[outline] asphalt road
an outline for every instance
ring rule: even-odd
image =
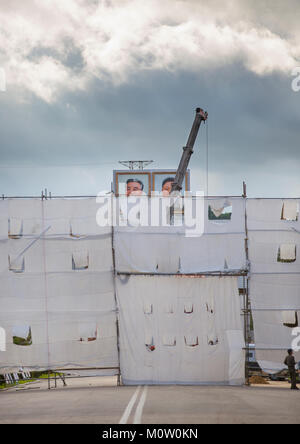
[[[300,424],[300,392],[293,392],[287,387],[222,387],[180,386],[118,387],[108,381],[100,385],[96,382],[99,378],[94,380],[70,383],[67,388],[59,387],[49,391],[46,382],[40,382],[29,385],[21,390],[11,389],[0,393],[0,424],[16,424],[21,423],[64,424],[255,424],[259,423],[274,424],[282,423],[289,424]]]

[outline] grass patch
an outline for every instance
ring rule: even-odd
[[[31,374],[32,378],[24,380],[20,379],[19,380],[18,382],[10,383],[6,383],[3,377],[2,379],[0,374],[0,390],[1,390],[13,387],[31,382],[37,381],[41,379],[44,380],[44,379],[48,379],[48,372],[32,372]],[[55,376],[55,372],[54,374],[53,372],[49,374],[50,378],[54,378]],[[56,377],[60,377],[61,373],[56,373]]]

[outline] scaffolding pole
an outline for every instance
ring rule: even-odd
[[[119,369],[117,385],[120,386],[121,384],[120,360],[120,338],[119,319],[118,300],[117,300],[116,279],[117,274],[116,273],[116,259],[115,255],[114,238],[114,224],[112,223],[112,249],[113,271],[113,275],[114,295],[116,311],[116,321],[117,339],[118,359]],[[111,209],[112,213],[111,216],[113,222],[113,201],[111,204]],[[113,196],[111,196],[111,199],[113,199]]]
[[[247,186],[245,182],[243,182],[243,196],[245,204],[244,212],[245,216],[245,251],[247,267],[247,275],[243,277],[244,299],[243,297],[244,305],[243,309],[244,315],[244,324],[245,346],[246,353],[245,360],[245,375],[246,385],[250,386],[250,344],[251,338],[250,325],[249,318],[251,314],[251,310],[249,296],[249,274],[250,270],[249,249],[248,225],[247,210]]]

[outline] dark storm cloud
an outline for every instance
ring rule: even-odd
[[[255,175],[260,167],[274,172],[274,185],[282,170],[282,161],[300,165],[299,134],[300,96],[291,91],[290,80],[280,76],[258,77],[236,66],[230,69],[183,75],[155,73],[137,77],[130,83],[113,89],[105,88],[96,81],[90,93],[72,94],[66,95],[59,104],[49,105],[35,99],[33,103],[17,106],[7,103],[5,113],[2,113],[2,134],[1,155],[3,163],[46,165],[84,165],[88,172],[87,164],[97,164],[110,171],[119,159],[154,159],[158,168],[176,168],[181,154],[181,147],[185,145],[194,116],[194,109],[199,105],[209,110],[210,160],[210,171],[212,175],[242,174],[246,177]],[[191,164],[192,169],[204,170],[205,161],[205,128],[201,128],[197,145]],[[48,187],[55,185],[56,175],[54,168],[47,171]],[[92,179],[92,184],[108,189],[110,173],[105,175],[106,183]],[[91,178],[98,174],[91,170]],[[95,193],[99,189],[88,189]],[[261,183],[263,193],[265,184]]]
[[[71,69],[76,72],[83,70],[85,66],[85,62],[80,49],[75,46],[74,42],[71,39],[67,38],[63,42],[63,47],[59,50],[51,47],[47,47],[39,46],[33,48],[27,56],[28,59],[34,62],[37,62],[44,57],[52,58],[53,59],[58,60],[66,67]]]
[[[300,8],[297,2],[292,0],[288,4],[278,1],[249,2],[233,0],[220,7],[220,2],[176,1],[176,7],[171,9],[155,0],[151,9],[136,0],[116,1],[113,8],[109,2],[80,2],[75,0],[67,4],[57,3],[57,8],[47,9],[47,2],[39,8],[1,8],[0,19],[5,18],[5,32],[0,33],[3,51],[10,67],[7,92],[0,95],[1,165],[27,165],[25,169],[1,168],[0,173],[0,193],[35,194],[45,185],[56,193],[82,194],[91,193],[110,187],[111,171],[120,159],[154,159],[156,168],[176,168],[194,117],[194,108],[201,106],[209,111],[209,165],[211,189],[215,193],[238,193],[243,179],[249,182],[252,195],[300,194],[299,168],[300,162],[299,138],[300,95],[292,91],[290,69],[298,60],[300,45],[298,20]],[[206,128],[201,128],[192,162],[194,189],[204,187],[206,158]],[[44,33],[45,22],[49,25],[49,34]],[[20,41],[20,28],[27,38]]]

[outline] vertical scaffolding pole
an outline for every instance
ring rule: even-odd
[[[243,278],[243,284],[244,296],[243,300],[244,304],[244,323],[245,345],[246,352],[245,365],[245,373],[246,385],[250,386],[250,371],[249,373],[250,365],[250,327],[249,318],[250,312],[249,289],[249,269],[250,265],[249,256],[249,244],[248,231],[247,208],[247,187],[245,182],[243,182],[243,196],[245,204],[245,250],[246,258],[248,273],[246,278]]]
[[[251,313],[249,295],[249,276],[247,277],[246,296],[246,300],[247,314],[246,318],[247,334],[247,350],[246,369],[247,367],[246,376],[246,381],[248,386],[250,386],[250,342],[251,338],[250,325],[250,319]]]
[[[112,192],[111,197],[111,212],[112,212],[111,216],[112,232],[112,248],[113,270],[113,277],[114,289],[114,293],[116,312],[116,322],[117,338],[118,360],[119,369],[117,385],[120,386],[121,384],[121,379],[120,358],[120,344],[119,323],[119,318],[117,297],[116,290],[116,275],[117,277],[116,268],[115,252],[114,243],[114,200],[115,196]]]

